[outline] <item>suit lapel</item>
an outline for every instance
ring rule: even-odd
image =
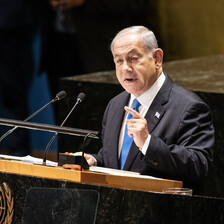
[[[153,101],[150,107],[145,116],[146,120],[147,120],[149,133],[153,133],[152,132],[158,124],[163,116],[165,112],[166,109],[165,109],[164,105],[168,102],[171,89],[172,89],[173,83],[171,79],[165,74],[166,75],[166,79],[163,85]]]
[[[164,104],[166,104],[167,103],[169,99],[169,96],[173,83],[172,81],[165,73],[166,77],[165,81],[152,103],[145,116],[145,118],[147,121],[149,133],[150,135],[152,132],[158,124],[165,112],[165,109]],[[139,152],[139,150],[138,148],[133,141],[132,145],[127,158],[126,162],[124,166],[124,170],[129,170]]]

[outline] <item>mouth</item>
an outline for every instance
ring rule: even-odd
[[[137,80],[136,78],[126,78],[125,77],[124,82],[129,82],[127,83],[133,82]]]

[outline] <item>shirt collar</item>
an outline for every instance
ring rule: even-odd
[[[140,102],[143,107],[145,107],[149,108],[152,102],[162,86],[166,78],[165,74],[162,72],[161,74],[151,88],[150,88],[145,92],[137,98],[139,102]],[[135,97],[132,93],[131,95],[130,102],[132,104]]]

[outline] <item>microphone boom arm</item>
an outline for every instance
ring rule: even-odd
[[[66,92],[64,91],[60,91],[56,96],[56,97],[46,104],[39,109],[24,120],[25,122],[28,121],[44,109],[50,104],[54,102],[62,99],[66,96]],[[9,130],[3,135],[0,138],[0,142],[10,134],[18,128],[18,126],[15,126]]]
[[[84,137],[90,133],[91,133],[88,137],[92,138],[99,139],[99,132],[90,130],[81,129],[66,127],[65,126],[63,127],[55,125],[52,125],[40,123],[31,122],[15,120],[10,119],[6,119],[0,118],[0,125],[11,126],[16,126],[22,128],[24,128],[34,130],[48,131],[49,132],[65,134],[70,135],[79,136]]]

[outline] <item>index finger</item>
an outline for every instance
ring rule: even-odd
[[[129,107],[125,106],[124,108],[128,113],[132,114],[133,118],[138,119],[143,117],[136,111]]]

